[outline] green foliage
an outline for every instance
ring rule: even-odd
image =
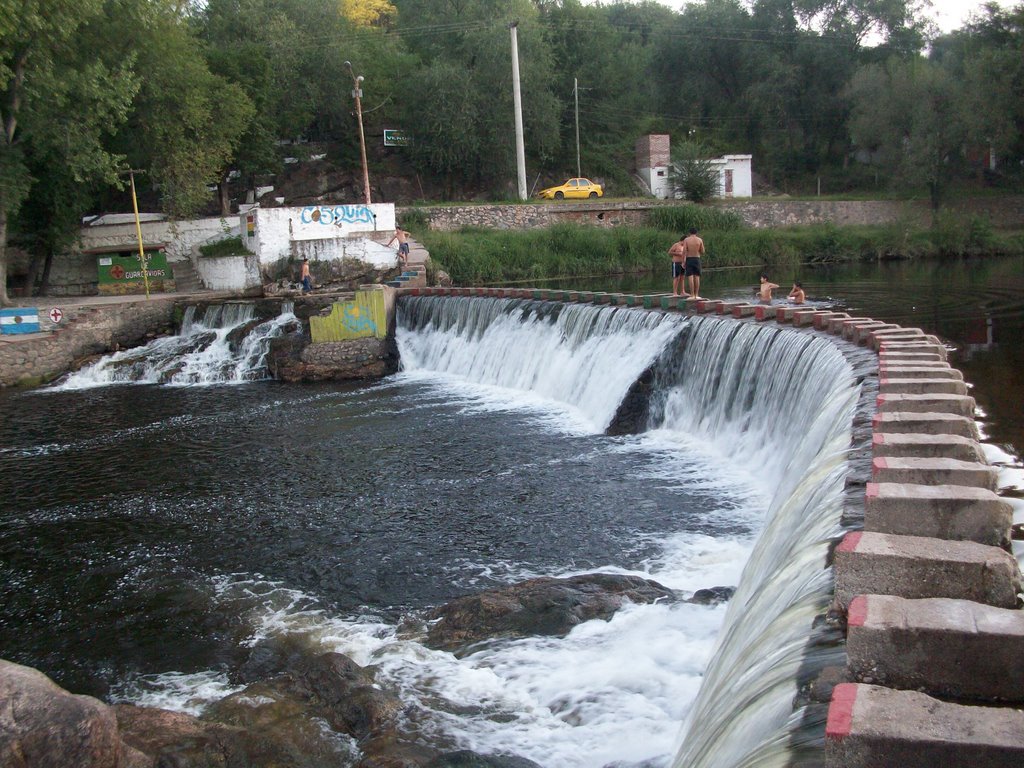
[[[672,150],[672,166],[669,172],[669,183],[675,193],[694,203],[702,203],[714,197],[718,191],[718,173],[708,159],[712,154],[708,148],[696,142],[684,141],[675,145]]]
[[[203,257],[216,257],[246,255],[252,255],[251,251],[246,248],[240,236],[226,238],[206,245],[201,245],[199,249]]]
[[[982,254],[996,250],[998,241],[989,218],[977,215],[966,216],[948,211],[942,211],[935,218],[931,236],[933,246],[940,254],[961,256]]]
[[[683,234],[694,228],[701,232],[708,230],[725,231],[740,229],[745,227],[742,217],[737,213],[707,206],[686,205],[660,206],[650,210],[649,219],[650,224],[659,229]]]

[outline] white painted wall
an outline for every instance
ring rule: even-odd
[[[187,261],[194,246],[210,240],[229,236],[236,225],[233,219],[207,218],[184,221],[151,220],[141,222],[144,244],[167,243],[168,262]],[[80,250],[137,244],[137,236],[133,216],[127,222],[121,217],[118,223],[83,226],[80,230]]]
[[[726,155],[720,158],[713,159],[709,162],[719,173],[718,189],[718,196],[728,198],[747,198],[752,197],[752,169],[751,165],[752,155]],[[732,171],[732,192],[727,191],[726,177],[728,171]]]
[[[395,213],[393,203],[366,205],[328,205],[281,208],[254,208],[239,217],[242,236],[247,248],[259,256],[261,264],[272,263],[291,256],[293,244],[305,241],[333,241],[384,233],[390,237],[395,227]],[[339,254],[336,258],[341,258],[342,247],[328,249]]]
[[[258,259],[255,255],[245,256],[198,257],[195,261],[195,268],[204,286],[212,290],[241,291],[262,286]]]
[[[660,167],[638,169],[638,173],[643,179],[654,197],[661,199],[668,199],[672,194],[669,181],[669,175],[670,169],[666,166],[658,166]]]

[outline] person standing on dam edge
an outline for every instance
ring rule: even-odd
[[[689,281],[690,293],[693,298],[701,298],[699,294],[701,271],[701,258],[705,253],[705,246],[703,241],[698,235],[697,228],[691,228],[688,236],[682,240],[684,255],[684,272]]]
[[[410,247],[408,241],[411,233],[396,226],[395,234],[387,244],[388,247],[397,240],[398,242],[398,254],[399,266],[404,267],[407,263],[410,251]]]
[[[683,243],[686,237],[683,236],[669,248],[668,252],[671,257],[672,267],[672,278],[673,296],[689,297],[685,290],[684,259],[684,250]]]
[[[312,281],[309,266],[308,257],[304,257],[301,266],[300,279],[302,286],[302,294],[309,293],[312,289]]]

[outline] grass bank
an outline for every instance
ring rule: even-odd
[[[561,223],[544,229],[518,230],[465,229],[455,232],[431,232],[422,220],[405,222],[429,251],[435,267],[449,273],[455,282],[464,284],[639,273],[665,268],[668,246],[692,227],[699,229],[707,247],[706,267],[759,266],[774,270],[804,263],[832,263],[844,261],[995,254],[1024,254],[1024,235],[997,233],[985,219],[958,215],[940,216],[934,229],[921,229],[902,222],[876,226],[840,227],[829,225],[765,229],[747,228],[737,214],[689,205],[652,209],[648,226],[605,228]]]

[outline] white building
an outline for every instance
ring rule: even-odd
[[[661,199],[668,199],[675,196],[670,183],[671,162],[670,157],[670,137],[666,135],[653,134],[639,138],[635,144],[637,173],[654,197]],[[751,165],[752,155],[728,155],[708,161],[717,172],[719,177],[717,196],[727,198],[739,198],[752,197],[752,170]]]

